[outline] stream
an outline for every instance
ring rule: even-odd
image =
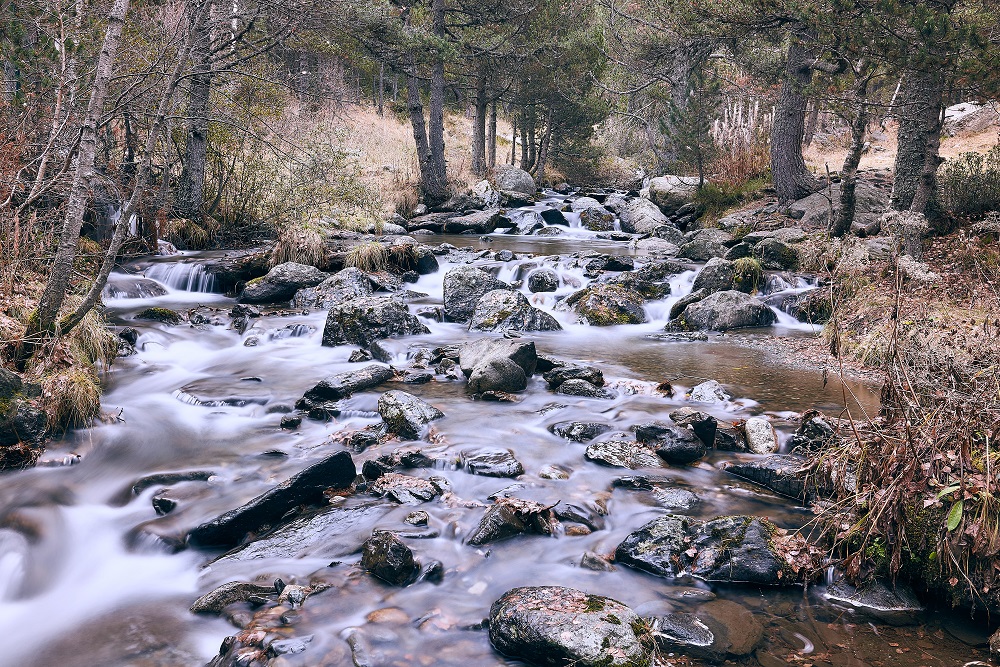
[[[137,354],[119,359],[105,375],[107,423],[75,431],[50,445],[38,468],[5,475],[0,490],[0,621],[11,633],[0,664],[30,667],[206,665],[236,628],[224,619],[187,611],[194,599],[229,581],[321,583],[331,588],[308,599],[278,635],[306,640],[271,664],[278,665],[517,665],[493,651],[482,624],[494,599],[518,585],[561,585],[614,597],[646,616],[688,608],[691,588],[740,603],[751,610],[766,628],[769,654],[786,664],[845,665],[962,665],[975,650],[960,640],[962,622],[917,615],[905,626],[884,624],[825,597],[823,585],[782,589],[713,586],[691,579],[665,580],[619,565],[611,572],[581,568],[583,553],[610,554],[627,534],[666,511],[651,492],[612,487],[627,471],[584,460],[585,445],[565,440],[548,430],[559,421],[602,421],[618,432],[690,403],[684,392],[707,379],[722,382],[732,400],[693,406],[727,422],[765,414],[785,442],[796,427],[791,417],[810,408],[838,415],[847,395],[853,412],[877,410],[878,398],[872,387],[777,363],[758,350],[739,345],[739,332],[688,343],[657,339],[672,304],[691,289],[694,270],[673,276],[669,298],[646,304],[648,324],[602,327],[579,324],[556,301],[590,282],[569,254],[579,252],[630,253],[628,245],[572,229],[565,236],[422,236],[420,242],[535,255],[502,262],[488,257],[474,261],[506,281],[520,281],[536,266],[552,267],[561,279],[556,293],[534,294],[522,289],[533,305],[556,316],[564,330],[523,334],[543,354],[600,367],[617,397],[601,400],[554,394],[537,374],[516,403],[470,400],[463,382],[440,377],[423,385],[393,384],[347,398],[342,415],[328,422],[305,419],[297,431],[282,430],[278,423],[307,389],[325,376],[358,368],[347,360],[355,346],[321,347],[325,312],[264,314],[242,335],[229,326],[163,324],[132,319],[142,309],[158,305],[184,313],[201,305],[224,315],[236,301],[218,292],[200,263],[212,253],[183,253],[127,267],[165,286],[165,296],[105,298],[111,323],[138,329]],[[375,527],[421,533],[407,542],[423,561],[441,560],[444,579],[393,589],[359,570],[359,554],[348,549],[211,561],[221,553],[183,548],[186,531],[247,501],[343,446],[331,440],[337,433],[379,423],[376,401],[385,388],[399,388],[422,398],[446,413],[423,450],[446,460],[472,448],[510,448],[526,472],[516,480],[473,475],[454,465],[406,472],[447,478],[453,497],[414,507],[361,495],[343,500],[346,506],[374,504],[381,510],[361,529],[365,536]],[[659,471],[699,499],[685,514],[706,519],[728,514],[764,515],[785,529],[805,526],[813,516],[807,508],[720,471],[719,463],[745,455],[712,450],[700,463]],[[493,495],[518,483],[520,498],[608,508],[598,530],[552,536],[525,535],[477,548],[464,543]],[[384,342],[399,367],[416,351],[491,335],[422,317],[431,333]],[[440,270],[406,287],[425,295],[411,300],[410,311],[441,303],[443,274],[453,265],[442,256]],[[202,471],[207,479],[132,487],[149,474]],[[813,329],[782,312],[771,333],[808,336]],[[809,280],[787,276],[770,281],[772,292],[809,289]],[[160,517],[151,502],[167,486],[177,509]],[[428,526],[418,532],[402,520],[417,508],[429,514]],[[399,445],[391,443],[353,455],[357,467]],[[675,388],[671,398],[651,390],[665,381]]]

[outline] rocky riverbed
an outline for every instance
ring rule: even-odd
[[[813,518],[807,504],[823,498],[822,480],[806,475],[797,453],[835,440],[840,410],[877,407],[871,386],[848,380],[848,393],[817,370],[776,362],[742,338],[813,335],[822,306],[814,277],[793,273],[804,232],[793,226],[758,233],[689,229],[686,210],[664,194],[656,202],[607,191],[571,196],[550,192],[519,207],[426,214],[383,241],[388,271],[365,271],[350,265],[349,247],[365,240],[344,235],[325,266],[266,265],[258,254],[184,253],[137,263],[110,281],[107,313],[122,330],[122,357],[107,377],[106,422],[50,444],[38,468],[7,475],[0,492],[0,617],[19,632],[4,658],[18,665],[484,665],[527,664],[632,665],[707,663],[846,665],[960,664],[983,658],[984,630],[955,617],[926,615],[905,588],[849,588],[799,530]]]

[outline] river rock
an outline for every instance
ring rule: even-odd
[[[870,580],[856,587],[849,583],[844,577],[828,587],[825,595],[828,599],[847,604],[870,615],[899,624],[903,622],[916,623],[914,615],[924,609],[911,588],[902,582],[893,583],[877,579]]]
[[[328,278],[316,286],[298,290],[292,298],[292,306],[298,309],[318,309],[325,310],[358,297],[370,296],[373,290],[371,281],[367,275],[356,267],[349,267]]]
[[[622,231],[634,234],[653,234],[659,227],[669,225],[669,220],[653,202],[643,198],[632,198],[621,206],[616,207],[620,225]]]
[[[833,308],[828,289],[812,289],[807,291],[783,295],[779,293],[768,297],[767,303],[791,315],[800,321],[815,324],[825,324],[831,319]]]
[[[614,399],[616,394],[609,390],[595,385],[583,379],[568,379],[561,383],[556,390],[556,393],[565,395],[608,400]]]
[[[521,292],[507,289],[499,289],[488,292],[479,299],[470,322],[470,330],[489,331],[546,331],[561,330],[561,326],[551,315],[532,306]]]
[[[720,229],[702,229],[694,233],[687,242],[680,246],[678,256],[695,261],[708,261],[714,258],[720,258],[726,254],[728,249],[725,244],[733,240],[732,235]]]
[[[746,461],[734,461],[724,462],[720,468],[729,473],[752,482],[779,494],[805,502],[811,502],[817,499],[831,495],[832,490],[815,468],[806,458],[788,455],[773,455]]]
[[[273,586],[264,586],[243,582],[233,581],[222,585],[197,599],[190,607],[191,613],[198,613],[221,614],[228,605],[241,602],[264,601],[270,596],[277,596],[277,592]]]
[[[405,303],[396,297],[378,297],[373,296],[357,298],[331,308],[328,313],[322,339],[322,346],[334,346],[351,343],[366,348],[378,340],[395,336],[403,336],[429,333],[428,329],[415,316],[410,313]]]
[[[581,226],[591,231],[599,232],[602,231],[610,231],[614,229],[614,224],[615,216],[609,211],[601,205],[597,205],[584,209],[580,214],[580,218]]]
[[[732,329],[769,326],[777,320],[776,315],[771,309],[758,300],[742,292],[731,290],[727,290],[714,293],[686,307],[675,320],[680,327],[690,330],[728,331]]]
[[[656,447],[656,453],[665,461],[672,464],[683,465],[691,463],[703,457],[706,452],[706,444],[690,430],[686,428],[678,428],[661,422],[653,421],[636,426],[635,430],[637,441]]]
[[[802,421],[796,432],[790,439],[788,443],[789,449],[813,453],[821,451],[838,443],[839,439],[835,430],[826,419],[823,414],[816,411],[809,411],[803,415]]]
[[[702,441],[708,447],[714,447],[718,425],[716,418],[706,413],[690,407],[682,407],[670,412],[669,416],[672,421],[679,426],[690,428]]]
[[[471,449],[462,451],[460,455],[462,465],[470,474],[485,476],[505,478],[515,478],[525,473],[522,465],[515,457],[512,451],[507,449]]]
[[[357,392],[370,389],[390,380],[396,375],[390,367],[379,364],[370,364],[359,369],[330,376],[320,381],[304,394],[303,399],[307,404],[346,398]]]
[[[171,309],[163,307],[149,307],[139,312],[134,316],[136,320],[145,320],[158,322],[169,325],[178,325],[183,321],[183,317],[178,313]]]
[[[724,403],[731,400],[731,396],[727,393],[721,384],[715,380],[709,380],[696,385],[689,393],[689,398],[693,401],[708,403]]]
[[[799,260],[797,250],[791,245],[774,238],[767,238],[758,243],[753,250],[752,256],[757,259],[765,269],[784,270],[794,270],[798,268]]]
[[[509,497],[500,497],[487,510],[477,527],[467,539],[467,543],[474,546],[480,546],[526,533],[544,535],[552,535],[555,518],[550,507],[532,501]]]
[[[650,179],[647,194],[649,199],[659,207],[665,215],[674,215],[683,206],[693,200],[699,188],[699,181],[697,177],[684,177],[672,175],[668,175]]]
[[[527,378],[534,373],[537,362],[537,353],[533,342],[514,340],[484,338],[461,345],[459,355],[459,363],[464,374],[468,379],[468,390],[474,393],[480,393],[488,391],[515,392],[524,390],[527,386]]]
[[[376,531],[364,545],[361,562],[361,567],[377,578],[393,586],[405,586],[415,581],[419,572],[419,566],[415,559],[412,550],[407,546],[393,533],[386,531]]]
[[[43,451],[48,419],[46,413],[37,406],[37,399],[41,392],[40,386],[24,383],[19,375],[0,366],[0,470],[24,469],[33,466]]]
[[[543,378],[551,389],[556,389],[566,381],[570,380],[579,379],[584,380],[597,387],[602,387],[605,383],[603,374],[601,370],[595,367],[581,364],[564,364],[544,373]]]
[[[744,431],[748,448],[750,452],[757,454],[771,454],[777,451],[779,446],[776,433],[773,427],[768,420],[762,417],[750,417],[744,424]]]
[[[317,286],[329,276],[315,267],[294,262],[287,262],[278,265],[273,268],[263,277],[249,281],[244,288],[239,298],[240,303],[276,303],[290,300],[299,289]]]
[[[320,505],[325,503],[324,491],[329,488],[349,488],[356,476],[356,468],[348,452],[338,452],[305,469],[245,504],[198,526],[189,533],[189,541],[194,545],[202,547],[236,546],[248,533],[259,533],[263,528],[275,526],[288,512],[301,505]]]
[[[570,295],[565,301],[566,305],[572,307],[582,321],[595,326],[607,326],[621,324],[640,324],[647,321],[641,297],[619,285],[605,284],[596,284]]]
[[[571,441],[578,442],[588,442],[612,429],[611,425],[594,422],[562,422],[553,425],[550,429],[554,434]]]
[[[498,208],[481,211],[475,211],[465,215],[452,217],[445,220],[443,228],[444,233],[459,234],[465,233],[484,234],[489,234],[495,231],[503,218]]]
[[[631,609],[618,601],[601,596],[590,595],[574,589],[551,586],[516,588],[506,593],[491,606],[489,620],[489,630],[491,643],[502,654],[538,665],[571,665],[575,667],[646,667],[651,664],[651,653],[647,641],[645,625]]]
[[[556,292],[559,286],[559,279],[558,275],[553,269],[543,268],[532,272],[528,277],[528,288],[532,293],[545,292]]]
[[[444,417],[444,413],[435,407],[416,397],[403,391],[391,390],[383,394],[378,400],[378,411],[389,431],[403,438],[414,440],[420,438],[427,426],[431,422]]]
[[[102,293],[102,297],[126,299],[139,299],[163,296],[169,292],[162,285],[154,280],[142,277],[130,276],[126,277],[116,277],[109,279]]]
[[[640,239],[633,244],[633,248],[640,254],[662,257],[674,257],[678,255],[680,249],[677,244],[667,240],[655,237]]]
[[[494,174],[494,183],[497,190],[516,193],[527,196],[535,195],[536,187],[533,177],[527,172],[511,165],[504,164],[496,167]]]
[[[368,488],[373,495],[387,497],[396,502],[407,505],[417,505],[432,500],[443,492],[441,488],[432,481],[417,477],[391,472],[381,472],[381,473]],[[365,476],[369,477],[370,473],[368,465],[370,461],[365,463]]]
[[[650,447],[638,442],[624,439],[610,439],[591,443],[586,447],[585,458],[608,466],[634,469],[654,467],[661,467],[661,461]]]
[[[791,585],[812,574],[811,570],[798,570],[788,563],[775,541],[779,530],[767,519],[749,516],[724,516],[705,522],[678,515],[665,515],[654,520],[629,535],[616,549],[615,561],[664,577],[674,577],[683,572],[708,581],[765,585]],[[818,559],[814,559],[814,565],[818,567]]]
[[[540,216],[545,223],[549,225],[558,225],[568,227],[569,223],[562,211],[556,208],[547,208],[539,212]]]
[[[658,646],[664,651],[674,651],[720,663],[727,657],[737,658],[751,654],[763,639],[764,629],[749,610],[739,604],[726,600],[714,600],[701,605],[695,613],[677,612],[653,619],[650,624]]]
[[[485,294],[494,290],[507,289],[508,286],[485,271],[472,266],[462,266],[450,270],[444,275],[443,287],[444,293],[443,300],[446,317],[450,320],[462,322],[467,321],[472,317],[478,303]]]

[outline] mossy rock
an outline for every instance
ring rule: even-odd
[[[159,307],[150,307],[138,313],[134,318],[140,320],[146,320],[160,322],[165,324],[174,325],[180,324],[183,320],[182,316],[175,311],[167,308]]]
[[[567,299],[566,304],[572,307],[579,315],[581,320],[594,326],[608,326],[626,324],[640,324],[647,321],[641,295],[620,285],[606,284],[597,284],[576,292]]]

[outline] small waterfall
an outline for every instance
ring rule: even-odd
[[[215,275],[207,272],[202,264],[196,263],[173,262],[165,263],[152,264],[143,274],[148,278],[153,279],[173,289],[191,292],[217,292]]]

